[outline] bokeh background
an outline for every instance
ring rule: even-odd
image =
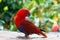
[[[17,11],[22,8],[26,8],[30,10],[30,17],[29,18],[34,24],[42,29],[43,29],[47,32],[51,32],[51,29],[54,24],[56,24],[60,25],[60,20],[59,22],[60,18],[60,0],[0,0],[0,30],[7,30],[14,31],[18,31],[16,27],[16,24],[15,26],[13,19],[14,21],[14,17]]]

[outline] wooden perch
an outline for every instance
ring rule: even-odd
[[[6,31],[0,31],[0,40],[60,40],[60,33],[56,32],[52,32],[45,34],[49,37],[45,38],[42,38],[42,36],[34,34],[30,35],[29,38],[25,38],[23,33],[18,32],[20,33],[16,32]],[[20,36],[19,38],[17,37]]]

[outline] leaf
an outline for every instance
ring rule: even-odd
[[[58,18],[60,19],[60,14],[58,14]]]
[[[0,0],[0,4],[2,1],[3,0]]]
[[[58,2],[58,0],[54,0],[54,4],[57,4]]]
[[[8,6],[6,6],[2,9],[5,11],[9,10],[8,9]]]
[[[0,20],[0,25],[3,25],[3,23],[6,23],[2,20]]]
[[[39,4],[44,2],[44,0],[37,0],[35,1]]]
[[[58,17],[54,16],[53,19],[53,20],[58,21]]]

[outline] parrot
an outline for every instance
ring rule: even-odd
[[[20,32],[24,33],[26,38],[31,34],[35,34],[40,35],[40,34],[45,38],[48,36],[42,32],[40,28],[35,25],[33,24],[35,23],[33,23],[29,20],[26,18],[30,13],[30,11],[26,8],[22,8],[17,11],[15,16],[14,17],[14,22],[17,28]]]

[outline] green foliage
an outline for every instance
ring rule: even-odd
[[[16,25],[14,23],[13,18],[17,11],[18,10],[20,10],[18,9],[25,7],[23,8],[28,8],[29,9],[31,14],[30,15],[29,19],[34,23],[36,24],[36,22],[34,20],[38,18],[40,19],[36,21],[39,21],[39,24],[38,24],[40,28],[47,30],[44,28],[47,27],[51,29],[52,26],[55,20],[56,23],[59,19],[60,21],[60,8],[59,4],[60,6],[60,1],[58,0],[55,2],[54,1],[56,0],[0,0],[0,26],[1,24],[4,28],[5,29],[12,30],[13,31],[17,31]],[[52,21],[51,22],[51,20],[52,20]]]
[[[37,4],[44,3],[46,1],[44,0],[36,0]]]
[[[10,29],[10,24],[12,15],[15,15],[16,11],[20,9],[21,7],[22,9],[23,4],[22,6],[22,1],[20,0],[16,1],[18,0],[0,0],[0,20],[4,21],[4,23],[0,23],[3,25],[4,29],[6,29],[4,28]]]

